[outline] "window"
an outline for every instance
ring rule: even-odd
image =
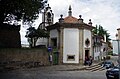
[[[67,61],[75,61],[75,55],[67,55]]]
[[[51,39],[52,45],[53,47],[57,47],[57,38],[53,38]]]
[[[85,41],[85,45],[88,47],[90,44],[90,40],[87,38]]]

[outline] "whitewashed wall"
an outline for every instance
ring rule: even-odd
[[[92,56],[92,53],[91,42],[92,44],[91,40],[92,36],[91,38],[91,31],[86,29],[84,29],[84,41],[83,42],[84,46],[83,44],[84,50],[83,55],[83,59],[85,59],[85,48],[88,48],[89,50],[89,55]],[[90,42],[90,45],[87,47],[85,44],[85,40],[88,38]]]
[[[36,43],[37,47],[39,45],[43,45],[47,46],[47,38],[38,38],[37,42]]]
[[[113,54],[118,54],[118,41],[117,40],[114,40],[112,41],[112,45],[113,45]],[[120,45],[120,41],[119,41],[119,45]],[[119,47],[120,47],[120,46]],[[120,48],[119,49],[120,49]]]
[[[48,42],[48,39],[46,38],[39,38],[36,43],[36,45],[43,45],[47,46]],[[50,33],[50,38],[57,38],[57,44],[59,40],[58,39],[58,32],[55,28],[54,30],[51,30]]]
[[[50,31],[50,38],[57,38],[57,47],[59,44],[59,38],[57,29],[54,29]]]
[[[100,57],[100,47],[95,47],[94,50],[94,60],[98,60],[98,57]]]
[[[50,33],[50,38],[54,38],[58,37],[58,33],[57,29],[53,29],[55,30],[51,30]]]
[[[64,29],[63,40],[63,63],[79,63],[79,29],[71,28],[66,28]],[[67,59],[67,55],[75,55],[75,61],[68,61]]]
[[[108,45],[107,44],[103,42],[101,48],[101,58],[104,59],[102,58],[106,57],[107,53],[107,49]],[[105,50],[104,51],[104,49],[105,49]]]
[[[92,48],[91,47],[91,32],[92,31],[84,29],[84,48]],[[90,42],[90,45],[87,47],[86,47],[85,42],[85,40],[88,38]]]

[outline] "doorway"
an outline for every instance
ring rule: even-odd
[[[88,59],[89,55],[89,50],[85,50],[85,57],[87,57]]]
[[[57,38],[52,38],[51,41],[53,47],[57,47]]]

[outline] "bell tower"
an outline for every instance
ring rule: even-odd
[[[47,31],[46,27],[53,24],[54,16],[53,12],[52,11],[50,5],[49,7],[49,3],[44,9],[42,13],[42,22],[39,26],[38,29],[44,29],[42,30]],[[38,38],[36,44],[36,46],[46,46],[47,48],[48,44],[48,39],[46,38]]]
[[[54,16],[53,12],[52,11],[50,5],[49,7],[49,3],[46,8],[45,6],[44,12],[42,14],[42,20],[41,27],[42,25],[41,29],[44,29],[48,26],[53,24]]]

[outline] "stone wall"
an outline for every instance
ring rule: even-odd
[[[48,58],[49,60],[47,49],[0,49],[0,66],[9,67],[33,67],[38,66],[36,67],[41,66],[49,65],[49,61]]]

